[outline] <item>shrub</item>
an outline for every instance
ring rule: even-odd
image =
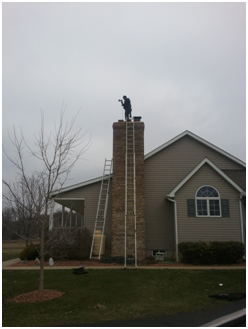
[[[35,246],[27,246],[29,247],[25,247],[21,252],[19,256],[20,259],[23,260],[35,260],[38,256],[39,258],[39,254]]]
[[[178,244],[178,249],[182,257],[182,261],[186,263],[195,264],[207,265],[216,264],[230,264],[235,263],[241,260],[245,252],[245,248],[243,243],[235,241],[219,242],[215,241],[210,243],[202,242],[182,242]]]
[[[118,264],[124,264],[125,258],[124,260],[124,256],[115,256],[114,258],[114,262]]]
[[[101,257],[99,261],[101,263],[112,263],[114,260],[114,258],[109,256],[107,257]]]
[[[52,235],[48,238],[49,242],[46,245],[47,252],[44,259],[48,259],[51,257],[55,260],[83,260],[89,258],[92,238],[91,232],[85,227],[82,228],[76,228],[78,229],[70,228],[57,228],[51,233]]]
[[[228,242],[210,242],[210,245],[215,259],[217,264],[228,264],[235,263],[241,260],[243,257],[245,253],[245,247],[243,243],[235,241],[230,241]]]

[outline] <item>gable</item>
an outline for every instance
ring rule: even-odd
[[[174,198],[176,193],[200,170],[203,166],[207,164],[208,165],[220,176],[228,183],[240,193],[244,192],[243,191],[243,189],[237,184],[228,176],[221,170],[212,162],[207,158],[206,158],[194,168],[178,185],[168,194],[168,197],[170,197]],[[208,177],[206,177],[206,183],[204,184],[208,184]]]
[[[245,167],[245,163],[237,158],[226,152],[220,148],[196,135],[189,131],[185,131],[179,135],[155,149],[146,155],[145,156],[145,160],[148,159],[158,153],[175,143],[186,136],[190,137],[199,143],[203,146],[205,146],[210,149],[220,154],[236,163],[242,165],[240,166]]]
[[[155,182],[158,176],[160,181],[166,182],[166,193],[170,193],[173,188],[183,180],[186,175],[206,157],[210,159],[216,165],[222,170],[244,190],[245,190],[245,163],[217,147],[194,134],[188,131],[186,131],[144,156],[145,164],[145,179],[147,184],[150,181]],[[78,191],[82,188],[102,181],[102,177],[98,177],[75,185],[63,188],[61,190],[52,192],[51,197],[53,198],[64,193],[71,192],[74,194],[73,189]]]
[[[197,140],[188,135],[186,135],[154,154],[150,157],[145,159],[145,185],[147,189],[146,198],[151,198],[153,193],[157,194],[159,190],[164,195],[168,194],[198,165],[206,158],[207,158],[221,170],[244,170],[245,166],[229,158],[207,145],[201,143]]]

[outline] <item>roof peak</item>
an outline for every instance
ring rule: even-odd
[[[246,164],[241,160],[235,157],[234,156],[218,147],[202,138],[188,130],[185,130],[185,131],[173,138],[167,142],[163,144],[157,148],[145,155],[145,160],[149,158],[167,147],[187,135],[205,145],[220,153],[233,161],[243,166],[244,167],[246,167]]]

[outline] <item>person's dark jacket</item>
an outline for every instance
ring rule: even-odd
[[[132,110],[131,107],[131,103],[129,98],[126,98],[124,101],[124,106],[123,104],[124,109],[128,111],[129,112],[133,111]]]

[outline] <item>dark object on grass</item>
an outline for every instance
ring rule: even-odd
[[[210,295],[208,296],[211,297],[223,300],[223,299],[231,301],[238,300],[244,298],[245,298],[246,294],[242,293],[222,293],[218,294]]]
[[[79,275],[80,274],[85,274],[89,273],[85,271],[84,268],[85,267],[80,267],[82,268],[74,269],[73,274]]]

